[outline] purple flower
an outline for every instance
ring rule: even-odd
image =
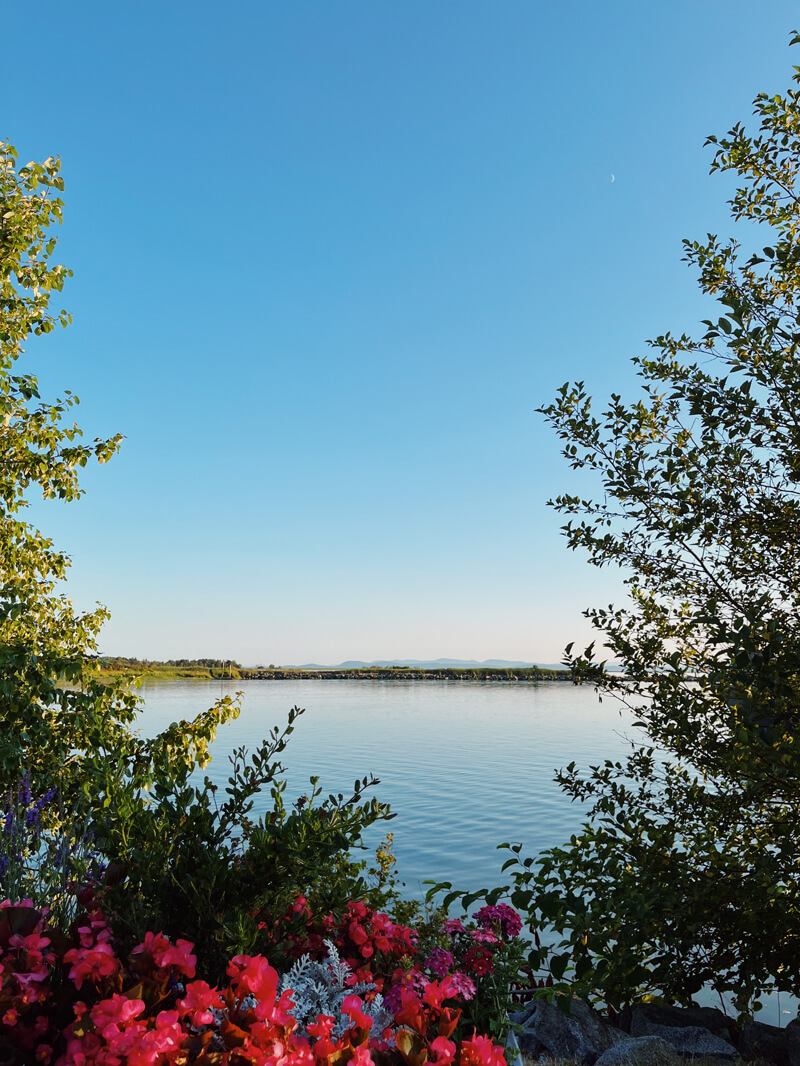
[[[510,939],[518,935],[522,927],[522,922],[518,913],[506,904],[501,903],[496,905],[483,907],[474,915],[478,923],[484,930],[499,926],[501,933]]]
[[[446,976],[454,964],[454,959],[452,954],[446,950],[441,948],[435,948],[425,962],[426,968],[433,974],[440,979]]]

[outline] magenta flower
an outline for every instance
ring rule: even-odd
[[[436,948],[431,953],[425,962],[425,966],[431,973],[440,978],[444,977],[454,965],[454,956],[448,951],[441,948]]]
[[[471,978],[460,971],[457,971],[450,975],[451,982],[451,986],[460,997],[466,1001],[470,1000],[474,997],[476,990],[475,985]]]
[[[456,934],[465,932],[464,927],[460,919],[449,919],[443,922],[442,928],[447,935],[451,937]]]
[[[483,907],[475,914],[475,918],[480,926],[485,929],[490,929],[498,926],[502,934],[510,939],[516,937],[522,929],[522,922],[518,913],[506,904],[502,903],[491,906]]]

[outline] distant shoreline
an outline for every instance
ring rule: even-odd
[[[353,668],[319,668],[243,667],[239,665],[184,665],[113,659],[99,662],[95,673],[101,678],[134,675],[144,680],[221,680],[228,681],[251,680],[280,681],[307,680],[323,681],[342,680],[373,681],[421,681],[514,682],[534,683],[548,681],[567,682],[571,680],[570,671],[539,667],[408,667],[398,666],[386,667],[372,666]]]
[[[241,679],[258,680],[375,680],[498,681],[536,682],[541,681],[571,681],[571,676],[568,670],[559,671],[542,668],[461,668],[457,667],[437,668],[368,667],[353,669],[326,669],[314,670],[292,669],[243,669],[239,671]]]

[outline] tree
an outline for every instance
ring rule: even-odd
[[[311,796],[296,810],[285,809],[279,757],[301,711],[294,707],[284,730],[273,729],[250,756],[237,749],[224,801],[217,805],[215,785],[195,773],[206,766],[217,728],[239,715],[238,701],[227,696],[189,722],[175,722],[154,738],[142,739],[133,727],[139,703],[127,680],[100,680],[94,671],[99,631],[108,614],[104,608],[81,615],[57,588],[70,560],[21,516],[31,490],[70,502],[81,495],[77,472],[92,459],[105,463],[119,448],[121,435],[82,444],[80,428],[63,420],[78,399],[71,394],[51,403],[41,400],[36,376],[15,372],[25,342],[71,320],[65,311],[53,316],[48,305],[71,271],[50,261],[57,244],[49,229],[61,220],[63,183],[56,158],[19,167],[13,146],[0,141],[0,808],[0,890],[16,899],[30,895],[68,923],[82,877],[108,863],[111,873],[96,884],[119,935],[134,940],[158,922],[174,936],[191,935],[204,965],[225,969],[223,960],[257,943],[260,929],[252,914],[278,915],[304,890],[327,911],[371,892],[350,850],[359,846],[364,828],[391,815],[388,806],[362,796],[377,780],[356,781],[352,794],[323,797],[314,777]],[[250,817],[256,796],[268,788],[273,808],[259,819]],[[40,825],[42,796],[59,799]],[[381,884],[375,894],[392,894]]]
[[[229,701],[199,720],[183,736],[169,735],[143,746],[129,729],[138,701],[126,685],[102,685],[92,677],[91,668],[106,609],[78,615],[68,598],[55,590],[69,567],[69,559],[21,516],[31,490],[39,488],[45,498],[72,501],[81,495],[77,472],[92,459],[104,463],[120,448],[121,435],[82,444],[80,428],[63,420],[79,400],[70,393],[52,402],[42,401],[35,375],[15,372],[26,340],[70,323],[68,312],[51,313],[50,302],[72,272],[51,260],[58,244],[50,229],[61,222],[63,181],[57,158],[18,167],[14,146],[0,141],[0,788],[9,789],[26,773],[42,790],[57,784],[66,800],[77,802],[77,792],[92,793],[91,802],[101,801],[111,786],[109,756],[120,756],[125,767],[135,766],[138,785],[150,784],[157,762],[167,754],[185,766],[204,756],[216,725],[235,711]]]
[[[756,96],[757,133],[749,135],[739,123],[722,139],[708,138],[715,151],[710,171],[735,173],[740,182],[730,203],[733,220],[769,227],[769,245],[750,255],[734,240],[684,241],[685,259],[718,307],[697,339],[666,333],[650,343],[650,354],[635,360],[642,393],[629,403],[616,394],[598,416],[582,383],[566,385],[542,412],[564,442],[564,454],[573,468],[596,473],[603,486],[597,501],[562,494],[552,504],[568,517],[564,530],[570,548],[586,550],[593,566],[622,566],[631,595],[628,606],[586,612],[603,639],[605,661],[599,661],[594,645],[575,658],[566,650],[576,678],[633,707],[645,741],[633,745],[629,759],[593,767],[583,777],[573,764],[557,776],[568,796],[591,803],[584,831],[563,846],[524,861],[514,845],[514,901],[562,939],[550,956],[551,972],[615,1008],[649,993],[687,1004],[704,984],[732,996],[740,1012],[757,1004],[762,991],[774,987],[800,995],[800,386],[800,91],[791,86],[784,96]],[[622,674],[606,669],[608,659],[622,663]]]

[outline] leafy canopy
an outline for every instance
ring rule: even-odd
[[[70,315],[49,309],[71,271],[52,260],[57,246],[51,227],[61,222],[63,183],[56,158],[19,167],[14,146],[0,141],[0,793],[5,827],[15,827],[0,838],[0,886],[6,894],[31,895],[69,921],[75,889],[88,874],[109,870],[96,888],[120,938],[133,942],[156,924],[196,941],[198,957],[211,973],[223,966],[225,958],[257,945],[263,928],[304,890],[325,912],[343,907],[348,898],[392,898],[394,885],[370,886],[361,874],[366,864],[351,857],[368,825],[391,816],[388,806],[362,795],[377,780],[356,781],[352,795],[323,797],[313,777],[311,794],[290,810],[283,804],[283,768],[277,760],[301,710],[293,708],[284,732],[274,729],[249,757],[243,749],[236,751],[224,801],[217,803],[215,786],[201,774],[218,727],[239,715],[238,701],[227,696],[192,720],[174,723],[153,738],[141,738],[135,728],[139,702],[126,680],[99,679],[95,672],[98,633],[108,614],[104,608],[81,615],[58,589],[70,562],[42,533],[22,518],[31,491],[38,490],[48,499],[76,500],[81,494],[77,473],[91,460],[106,462],[120,447],[121,435],[84,444],[79,427],[65,419],[78,400],[70,393],[50,403],[41,399],[36,376],[16,370],[29,339],[70,323]],[[267,788],[273,807],[256,819],[253,804]]]
[[[599,414],[583,383],[565,384],[543,413],[564,443],[563,452],[573,469],[593,472],[603,489],[594,500],[564,493],[552,503],[566,518],[564,533],[571,548],[585,551],[594,566],[618,565],[627,577],[630,603],[587,612],[610,659],[622,665],[623,673],[608,670],[592,645],[575,658],[566,650],[576,678],[633,707],[645,743],[634,743],[629,758],[580,771],[572,764],[557,776],[565,793],[590,805],[583,831],[563,846],[523,860],[520,845],[513,845],[514,900],[556,947],[534,952],[534,962],[548,961],[554,985],[593,995],[613,1008],[650,994],[688,1004],[704,985],[731,995],[740,1012],[757,1005],[762,992],[772,987],[800,993],[800,594],[800,93],[799,67],[786,94],[755,98],[756,133],[738,124],[724,137],[707,139],[714,150],[711,172],[732,172],[739,179],[730,212],[753,246],[754,224],[769,229],[768,245],[749,255],[734,238],[684,242],[685,258],[716,307],[698,337],[665,333],[649,343],[649,353],[635,360],[642,391],[632,401],[615,394]]]

